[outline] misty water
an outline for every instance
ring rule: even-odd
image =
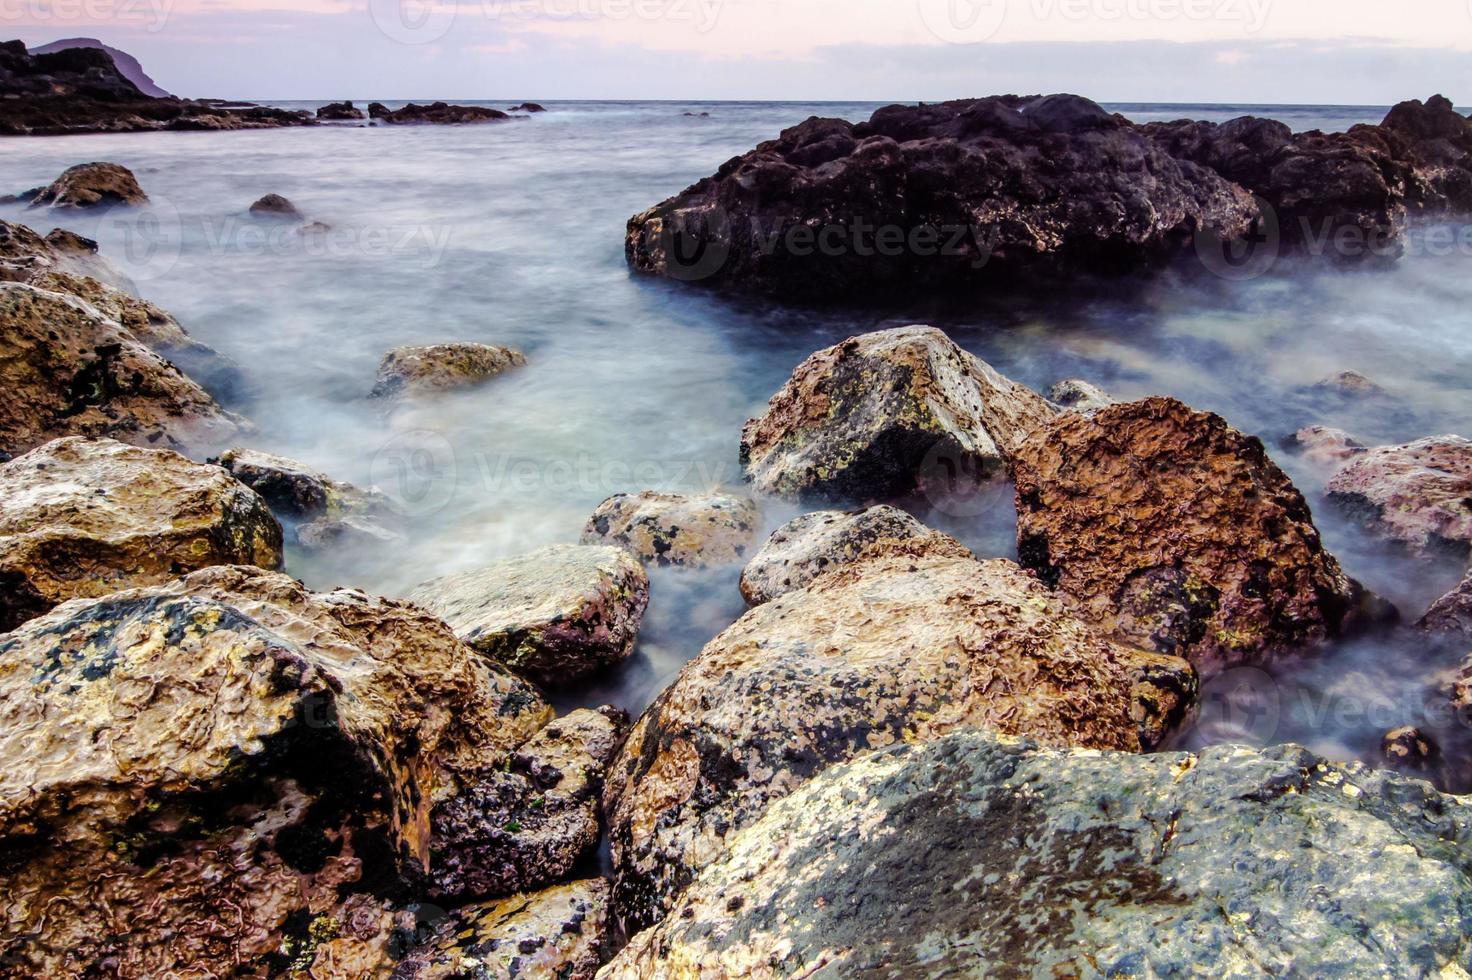
[[[1171,394],[1261,437],[1309,498],[1326,540],[1350,573],[1397,604],[1410,621],[1461,576],[1462,564],[1406,558],[1368,537],[1322,499],[1325,472],[1276,447],[1282,436],[1309,422],[1342,427],[1370,445],[1448,432],[1472,435],[1472,253],[1422,246],[1389,269],[1350,271],[1283,262],[1250,281],[1225,281],[1190,263],[1148,283],[999,297],[962,308],[899,294],[885,310],[811,310],[721,297],[695,287],[630,275],[622,251],[626,219],[711,172],[726,160],[812,114],[865,119],[874,105],[549,103],[549,112],[523,121],[470,127],[327,127],[251,132],[82,136],[0,141],[1,193],[41,185],[79,161],[112,160],[132,168],[154,203],[90,218],[0,206],[0,216],[46,230],[57,224],[100,240],[104,252],[197,337],[237,360],[248,383],[235,407],[259,426],[253,446],[305,461],[340,479],[377,486],[401,498],[415,521],[407,544],[316,559],[290,550],[286,569],[315,587],[350,586],[400,596],[418,582],[554,542],[575,542],[590,511],[612,492],[740,485],[739,430],[808,353],[857,332],[930,321],[1007,375],[1042,391],[1062,377],[1086,377],[1122,398]],[[1231,671],[1206,692],[1201,721],[1180,743],[1298,741],[1334,757],[1373,760],[1386,729],[1417,723],[1443,742],[1448,785],[1472,789],[1466,726],[1446,711],[1445,685],[1465,652],[1400,629],[1358,638],[1270,668]],[[705,643],[744,611],[734,568],[654,571],[651,605],[634,659],[590,688],[559,698],[560,705],[611,702],[637,713]],[[471,340],[520,348],[530,364],[480,387],[393,410],[367,397],[381,353],[393,345]],[[1010,488],[975,501],[906,500],[919,518],[955,534],[982,556],[1015,556]],[[1273,115],[1297,129],[1337,129],[1382,118],[1384,108],[1143,106],[1112,106],[1138,120]],[[333,233],[308,240],[246,220],[247,205],[268,191],[284,195]],[[1333,401],[1308,391],[1312,382],[1343,369],[1366,373],[1392,394],[1380,402]],[[766,525],[776,527],[797,508],[766,501]]]

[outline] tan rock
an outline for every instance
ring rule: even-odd
[[[841,568],[749,611],[705,648],[638,720],[609,773],[603,800],[617,876],[614,903],[626,926],[633,930],[657,921],[683,886],[718,855],[731,836],[820,770],[862,752],[905,741],[922,741],[958,728],[977,726],[1036,738],[1048,744],[1136,750],[1149,747],[1188,710],[1195,695],[1195,675],[1183,660],[1150,657],[1110,642],[1069,614],[1059,600],[1008,560],[981,562],[966,558],[894,555]]]
[[[250,564],[276,569],[282,558],[282,530],[262,499],[219,467],[195,463],[171,451],[135,448],[112,440],[90,440],[75,437],[56,440],[0,466],[0,583],[0,631],[10,629],[70,598],[100,596],[123,589],[166,582],[181,573],[217,564]]]
[[[643,562],[661,565],[702,566],[729,564],[742,560],[756,536],[761,514],[756,502],[745,496],[718,492],[685,494],[647,491],[633,494],[617,494],[600,503],[584,528],[581,543],[614,545],[626,549]]]
[[[972,557],[970,551],[950,536],[927,527],[906,512],[885,504],[856,511],[819,511],[801,515],[776,530],[743,570],[739,586],[749,605],[757,605],[810,584],[818,576],[848,564],[888,555]]]
[[[527,362],[523,354],[512,349],[473,343],[455,343],[426,346],[398,347],[386,352],[379,366],[372,397],[382,397],[423,394],[472,386]]]
[[[1326,486],[1332,501],[1363,520],[1366,528],[1418,552],[1445,550],[1467,553],[1472,544],[1472,441],[1452,434],[1418,440],[1404,445],[1377,447],[1359,456],[1333,476]]]
[[[27,226],[0,221],[0,281],[26,282],[38,275],[53,271],[89,277],[119,289],[131,292],[135,289],[133,283],[114,266],[99,254],[97,242],[58,228],[43,237]]]
[[[1319,425],[1311,425],[1300,428],[1283,442],[1284,448],[1301,453],[1307,461],[1324,468],[1336,468],[1345,462],[1366,451],[1366,447],[1343,430]]]
[[[953,458],[982,476],[1000,470],[1021,438],[1057,411],[1037,394],[1007,379],[932,327],[910,326],[856,336],[808,357],[770,402],[764,415],[745,424],[740,454],[751,482],[761,491],[791,497],[870,499],[901,495],[925,483],[930,470]]]
[[[1018,546],[1021,563],[1067,597],[1080,615],[1130,644],[1187,657],[1206,676],[1236,664],[1260,662],[1342,632],[1366,600],[1364,591],[1324,548],[1305,499],[1264,451],[1260,442],[1229,427],[1219,416],[1193,411],[1174,399],[1152,398],[1105,408],[1091,416],[1064,415],[1018,447],[1013,465],[1018,513]]]
[[[31,202],[32,206],[81,209],[103,206],[146,204],[148,199],[131,171],[121,165],[105,162],[93,162],[70,167],[48,186]]]
[[[1068,410],[1085,413],[1090,413],[1118,402],[1097,385],[1082,379],[1070,378],[1055,383],[1049,391],[1050,400]]]
[[[412,590],[408,598],[441,617],[471,646],[489,658],[547,687],[564,686],[625,660],[632,652],[649,596],[649,580],[641,564],[620,548],[577,545],[552,545],[475,570],[426,582]]]
[[[137,445],[206,448],[240,436],[249,424],[222,409],[206,391],[117,323],[76,298],[20,284],[0,284],[0,451],[16,454],[65,435],[111,436]]]

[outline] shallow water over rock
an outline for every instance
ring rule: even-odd
[[[404,503],[414,523],[407,542],[312,555],[288,550],[287,569],[318,589],[343,584],[398,596],[420,582],[556,542],[574,543],[595,506],[613,493],[740,486],[740,430],[809,353],[858,333],[916,322],[934,324],[1000,372],[1043,393],[1060,378],[1082,377],[1121,399],[1168,394],[1258,436],[1307,497],[1327,544],[1354,578],[1399,605],[1408,623],[1461,578],[1466,559],[1411,559],[1370,536],[1325,502],[1323,466],[1278,448],[1280,439],[1311,423],[1337,427],[1370,446],[1449,432],[1472,436],[1471,250],[1422,233],[1394,268],[1355,272],[1285,261],[1250,279],[1215,262],[1189,263],[1154,280],[991,297],[964,308],[901,294],[884,310],[805,309],[734,300],[692,286],[631,276],[622,253],[626,220],[809,114],[866,118],[874,105],[549,103],[547,113],[489,126],[367,128],[352,124],[275,131],[107,135],[0,142],[1,194],[45,184],[73,163],[109,159],[132,169],[151,201],[145,208],[91,215],[0,206],[0,218],[87,234],[192,335],[240,364],[245,397],[230,405],[260,426],[252,447],[301,460],[339,480],[381,487]],[[1472,756],[1441,692],[1466,643],[1432,641],[1406,627],[1345,642],[1304,661],[1228,672],[1205,690],[1202,722],[1182,742],[1299,740],[1330,756],[1376,759],[1384,732],[1414,723],[1442,743],[1448,784],[1472,788]],[[634,658],[586,689],[558,697],[560,708],[610,701],[637,714],[703,644],[745,611],[734,567],[651,569],[652,599]],[[485,343],[524,351],[528,365],[470,389],[390,405],[369,397],[380,358],[390,347],[451,342]],[[1011,489],[1000,486],[975,497],[905,500],[915,515],[986,557],[1016,555]],[[1275,115],[1297,128],[1379,121],[1384,109],[1116,107],[1137,120]],[[268,191],[287,196],[317,229],[249,217],[248,206]],[[1360,371],[1387,392],[1367,399],[1313,386],[1340,371]],[[765,531],[792,518],[796,505],[763,501]]]

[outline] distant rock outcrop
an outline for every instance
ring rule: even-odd
[[[106,44],[95,38],[77,37],[63,39],[30,49],[31,55],[45,55],[76,48],[99,49],[109,54],[119,73],[139,90],[143,95],[153,98],[173,98],[172,94],[162,88],[146,73],[137,59],[126,52]]]
[[[488,107],[451,105],[444,102],[435,102],[428,105],[408,104],[396,110],[391,110],[381,103],[374,102],[369,105],[369,118],[385,124],[463,124],[499,121],[512,118],[508,113]]]

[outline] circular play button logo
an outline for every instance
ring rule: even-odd
[[[1007,0],[916,0],[921,20],[929,31],[940,40],[956,44],[972,44],[987,41],[996,34],[1004,22],[1007,11]]]

